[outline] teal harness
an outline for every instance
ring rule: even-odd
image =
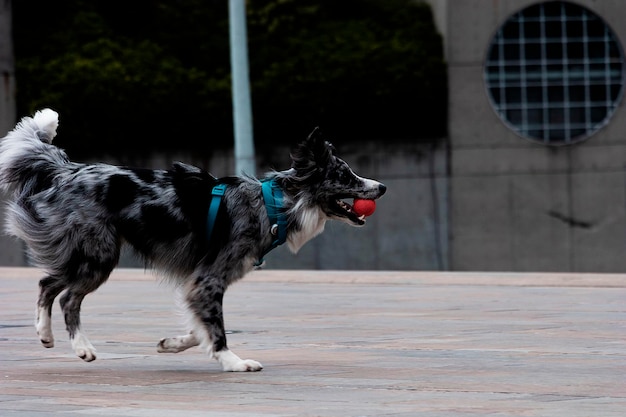
[[[269,252],[285,242],[287,235],[287,221],[283,209],[283,192],[274,180],[262,180],[262,192],[265,206],[271,227],[270,232],[275,238],[268,249],[267,248],[254,266],[259,266],[263,263],[263,259]],[[212,197],[209,209],[207,223],[207,237],[210,242],[212,235],[214,226],[221,203],[227,187],[226,183],[214,186],[211,193]]]

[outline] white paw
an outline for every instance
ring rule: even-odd
[[[200,343],[192,333],[188,334],[188,335],[169,338],[165,338],[161,339],[157,346],[157,351],[160,353],[177,353],[198,345]]]
[[[54,340],[51,334],[50,337],[48,337],[42,336],[40,333],[40,341],[45,348],[53,348],[54,346]]]
[[[82,348],[80,349],[76,349],[75,351],[77,356],[82,359],[86,362],[90,362],[95,360],[96,358],[96,352],[95,348]]]
[[[38,308],[37,311],[36,324],[35,324],[37,333],[43,346],[47,348],[51,348],[54,347],[54,337],[52,332],[51,323],[51,318],[44,309]]]
[[[87,338],[87,337],[78,332],[75,336],[71,341],[72,345],[77,356],[82,359],[86,362],[90,362],[96,360],[96,350]]]
[[[256,361],[252,360],[243,360],[239,358],[236,354],[229,350],[224,351],[217,352],[212,355],[218,360],[218,361],[222,366],[223,370],[227,372],[254,372],[262,370],[263,368],[262,364]]]
[[[37,332],[38,336],[39,334],[40,341],[45,348],[53,348],[54,346],[54,338],[52,332],[47,329],[45,329]]]
[[[262,364],[254,360],[247,359],[249,360],[241,360],[235,364],[229,369],[224,368],[224,371],[231,372],[254,372],[261,371],[263,368]]]

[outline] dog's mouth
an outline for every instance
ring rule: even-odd
[[[330,201],[330,207],[331,215],[338,218],[345,219],[357,226],[361,226],[366,223],[364,215],[359,215],[354,212],[352,205],[347,202],[341,198],[337,198]]]
[[[365,215],[357,213],[354,209],[352,202],[357,199],[368,200],[376,200],[385,194],[386,188],[383,184],[375,182],[373,186],[366,187],[361,191],[349,192],[335,194],[331,196],[321,204],[323,210],[329,218],[337,219],[354,226],[363,226],[366,222]]]

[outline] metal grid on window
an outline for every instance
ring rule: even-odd
[[[507,124],[521,135],[549,144],[570,144],[589,136],[607,123],[621,99],[624,81],[624,60],[621,48],[613,33],[603,20],[585,8],[566,2],[554,1],[533,5],[512,16],[496,33],[488,51],[484,76],[489,95],[496,111]]]

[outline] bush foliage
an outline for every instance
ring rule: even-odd
[[[232,123],[227,0],[69,0],[54,2],[47,0],[22,0],[13,2],[18,111],[23,115],[48,105],[61,113],[62,127],[58,142],[73,155],[84,156],[182,149],[202,151],[232,145]],[[248,31],[255,142],[256,146],[297,141],[318,125],[338,142],[372,139],[389,141],[394,139],[429,140],[445,135],[446,113],[446,70],[442,54],[442,41],[435,28],[429,6],[413,0],[256,0],[248,2]]]

